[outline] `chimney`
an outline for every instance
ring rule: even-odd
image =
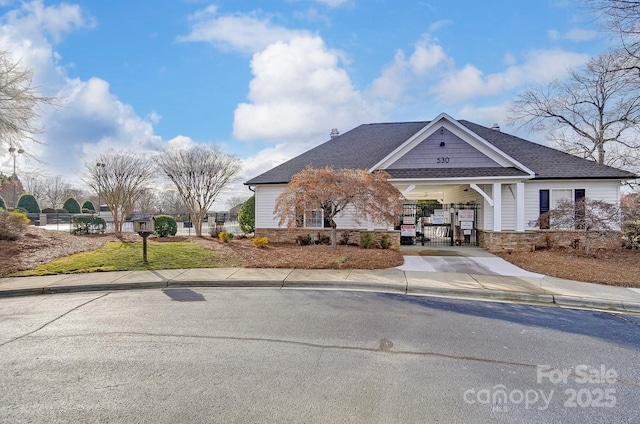
[[[333,128],[330,133],[331,140],[339,136],[340,134],[337,128]]]
[[[493,123],[493,125],[491,127],[492,130],[500,131],[500,128],[498,123]]]

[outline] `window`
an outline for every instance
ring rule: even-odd
[[[306,218],[305,223],[305,227],[312,228],[322,228],[324,225],[323,210],[312,210],[306,212],[305,217]]]
[[[576,223],[576,229],[580,228],[582,222],[584,218],[584,205],[578,202],[584,200],[586,193],[585,189],[547,189],[539,191],[539,208],[540,216],[556,208],[562,201],[573,200],[577,204],[575,213]],[[540,229],[550,229],[550,223],[548,219],[540,221]]]

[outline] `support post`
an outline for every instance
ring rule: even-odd
[[[501,232],[502,230],[502,183],[493,183],[493,191],[492,195],[493,199],[493,232]]]
[[[515,228],[517,232],[525,232],[525,209],[524,205],[525,201],[524,190],[524,183],[516,183],[515,203],[515,220],[516,228]]]

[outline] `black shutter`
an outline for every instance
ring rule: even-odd
[[[574,189],[575,214],[575,229],[584,229],[586,224],[585,223],[585,189]]]
[[[546,190],[539,190],[539,211],[541,218],[545,214],[550,211],[550,192],[547,188]],[[540,220],[540,229],[549,229],[549,219],[546,215],[544,218]]]

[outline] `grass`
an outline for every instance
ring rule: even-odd
[[[12,274],[14,276],[35,276],[108,271],[173,269],[184,268],[211,268],[237,265],[230,263],[224,263],[217,260],[220,255],[218,252],[203,248],[193,243],[187,242],[158,243],[147,242],[147,254],[148,264],[143,263],[142,242],[130,243],[108,242],[101,249],[80,253],[65,257],[59,258],[30,270],[22,271]]]

